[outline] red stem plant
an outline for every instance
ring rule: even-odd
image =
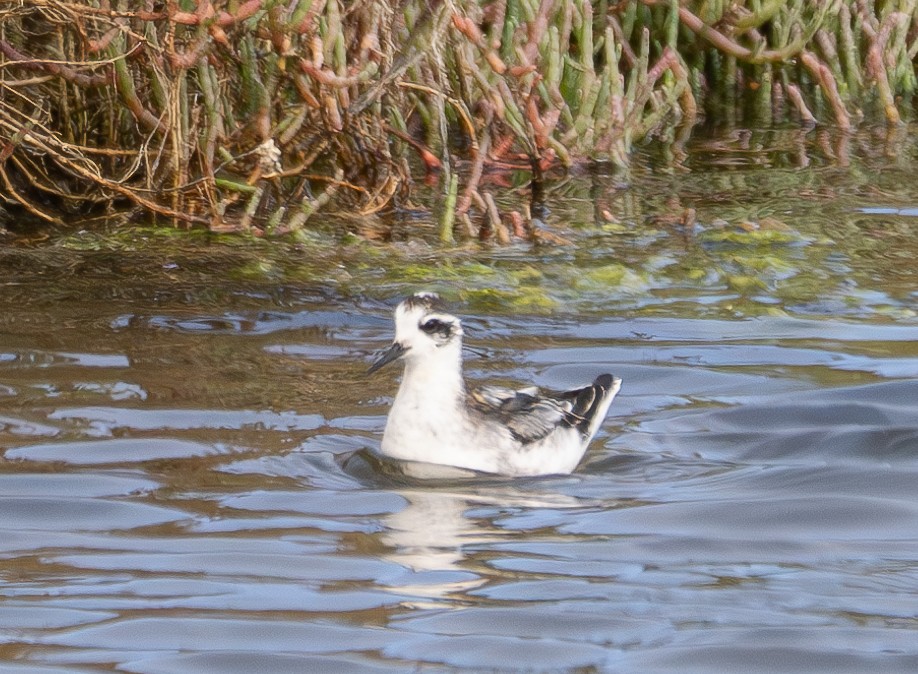
[[[760,123],[791,120],[848,127],[876,111],[891,124],[899,123],[915,87],[914,60],[918,47],[916,2],[874,4],[868,0],[714,1],[406,0],[402,2],[323,0],[144,0],[22,0],[0,4],[0,195],[7,211],[57,223],[104,209],[130,209],[145,217],[224,230],[281,233],[301,229],[319,209],[368,215],[401,209],[419,177],[439,184],[442,239],[451,240],[456,229],[474,237],[492,231],[499,240],[536,231],[517,213],[501,214],[490,189],[507,182],[506,171],[527,171],[538,181],[546,172],[586,162],[611,162],[626,168],[633,142],[706,117]]]

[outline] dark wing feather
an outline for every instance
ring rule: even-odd
[[[545,437],[560,426],[577,429],[584,438],[590,437],[592,421],[615,383],[615,378],[607,373],[596,378],[592,385],[567,391],[542,395],[534,388],[519,391],[497,386],[484,386],[472,391],[469,396],[471,407],[484,415],[498,418],[517,440],[525,444],[537,441]]]
[[[534,393],[493,386],[484,386],[471,392],[469,398],[472,408],[485,415],[496,417],[509,429],[514,438],[525,444],[542,439],[561,425],[572,426],[579,422],[579,418],[571,414],[571,409],[576,403],[544,397]]]

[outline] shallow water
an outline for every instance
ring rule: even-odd
[[[580,302],[546,311],[496,308],[494,298],[456,293],[471,347],[466,363],[469,379],[563,387],[608,370],[624,378],[625,386],[581,468],[571,476],[516,480],[394,465],[375,455],[398,371],[364,376],[371,354],[389,341],[391,303],[410,286],[404,280],[350,295],[342,285],[252,285],[212,274],[207,285],[140,277],[88,253],[71,281],[29,267],[0,290],[0,659],[2,671],[251,672],[557,671],[608,672],[914,672],[918,665],[918,323],[911,311],[915,279],[891,253],[868,258],[839,245],[827,256],[816,236],[774,254],[802,259],[807,272],[826,279],[824,297],[783,296],[782,275],[751,296],[712,282],[630,285],[558,290]],[[692,267],[671,239],[635,258],[642,244],[590,238],[596,270],[618,262],[610,248],[627,251],[634,269],[660,269],[659,256]],[[486,251],[473,261],[500,270],[525,269],[533,255]],[[541,285],[563,277],[562,252],[544,252]],[[719,265],[746,242],[703,245]],[[909,251],[912,240],[898,229],[896,251]]]

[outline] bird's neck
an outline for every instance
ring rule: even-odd
[[[461,349],[449,348],[449,350],[437,354],[437,358],[406,362],[404,375],[398,395],[405,395],[415,398],[417,402],[424,406],[428,403],[435,407],[462,399],[465,391],[461,365]]]

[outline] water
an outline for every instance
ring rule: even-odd
[[[590,251],[483,251],[453,258],[449,273],[493,269],[458,291],[443,272],[431,284],[451,292],[467,322],[469,379],[563,387],[611,370],[626,382],[585,462],[574,475],[518,480],[434,470],[410,474],[375,454],[398,371],[363,375],[373,353],[391,339],[390,305],[412,284],[391,271],[371,268],[326,283],[242,280],[227,271],[245,265],[227,253],[218,266],[194,249],[155,264],[148,253],[21,249],[2,258],[8,281],[0,292],[0,659],[1,671],[250,672],[550,671],[555,672],[912,672],[918,670],[918,324],[911,311],[918,285],[899,254],[915,249],[904,198],[871,201],[855,195],[862,208],[897,208],[868,257],[864,237],[845,236],[828,247],[812,218],[784,216],[801,238],[767,245],[771,276],[751,293],[722,281],[763,251],[761,241],[686,241],[650,225],[628,237],[584,230]],[[822,208],[847,213],[836,229],[872,215],[831,201]],[[822,279],[822,294],[801,291],[800,275]],[[705,283],[692,272],[703,252],[713,276]],[[533,304],[530,288],[544,289],[555,306]],[[612,281],[623,258],[636,276]],[[573,291],[571,259],[587,280]],[[574,199],[560,203],[559,213],[578,210]]]

